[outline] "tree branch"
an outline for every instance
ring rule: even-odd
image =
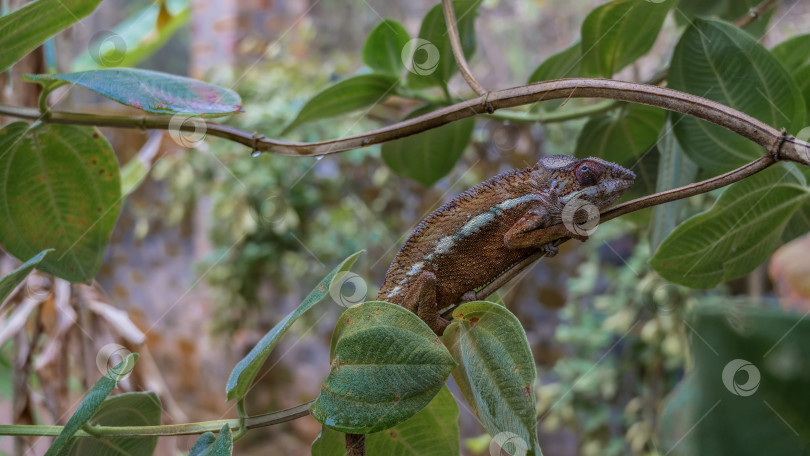
[[[751,8],[747,14],[743,17],[735,21],[734,25],[741,28],[746,26],[758,19],[760,17],[777,4],[778,4],[780,0],[766,0],[761,3],[755,7]]]
[[[648,105],[689,115],[721,126],[767,148],[781,138],[781,133],[774,128],[742,112],[705,98],[666,88],[637,83],[605,79],[574,78],[548,81],[491,92],[486,95],[439,109],[430,113],[369,132],[338,139],[307,143],[288,142],[261,138],[229,126],[204,120],[208,134],[225,138],[262,151],[295,156],[321,156],[381,143],[408,136],[462,119],[504,108],[514,107],[547,100],[576,98],[603,98]],[[47,122],[67,124],[93,125],[124,128],[169,129],[170,116],[146,116],[142,117],[110,116],[52,111]],[[796,150],[784,156],[788,159],[796,159],[806,165],[810,165],[810,143],[794,139],[785,144]],[[41,116],[36,109],[0,106],[0,114],[37,120]],[[191,122],[184,122],[180,130],[193,131],[198,127]]]
[[[449,38],[453,54],[457,65],[460,72],[468,84],[476,94],[483,95],[487,92],[478,82],[472,74],[464,55],[460,40],[458,27],[453,5],[452,0],[442,0],[442,6]]]

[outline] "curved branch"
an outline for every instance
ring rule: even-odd
[[[475,93],[479,95],[483,95],[487,92],[478,82],[472,74],[464,55],[460,40],[458,26],[452,2],[452,0],[442,0],[442,6],[451,47],[457,66],[465,80]]]
[[[368,132],[343,138],[309,143],[289,142],[260,138],[232,127],[205,120],[207,133],[235,141],[260,151],[296,156],[322,156],[381,143],[408,136],[466,118],[500,109],[524,105],[546,100],[577,98],[603,98],[648,105],[689,115],[721,126],[767,148],[771,146],[782,137],[778,130],[742,112],[711,100],[671,89],[643,84],[606,79],[574,78],[548,81],[491,92],[486,95],[452,105],[421,116]],[[112,116],[58,112],[53,112],[47,122],[104,126],[124,128],[169,129],[169,116],[146,116],[142,117]],[[0,107],[0,114],[32,119],[41,117],[37,110],[28,108]],[[785,158],[810,157],[810,143],[794,139],[785,144],[795,149],[796,153],[785,154]],[[185,122],[180,129],[184,131],[194,131],[199,126],[192,122]],[[800,161],[809,166],[810,161]]]
[[[743,17],[735,21],[734,25],[741,28],[746,26],[758,19],[760,17],[777,4],[781,0],[766,0],[761,3],[755,7],[751,8],[747,14]]]

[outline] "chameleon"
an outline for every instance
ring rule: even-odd
[[[376,299],[399,305],[417,314],[436,334],[441,335],[449,322],[445,317],[458,304],[487,297],[540,257],[557,255],[556,241],[566,237],[586,241],[588,233],[573,226],[573,213],[577,214],[577,222],[583,221],[576,209],[584,203],[601,211],[613,205],[633,184],[636,174],[618,165],[598,158],[579,159],[564,155],[554,155],[542,158],[532,167],[510,171],[496,176],[458,195],[422,220],[404,243],[387,271]]]

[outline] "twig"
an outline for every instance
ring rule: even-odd
[[[464,55],[460,40],[458,27],[453,5],[451,0],[442,0],[442,6],[451,47],[457,65],[460,72],[468,84],[476,94],[483,95],[487,92],[478,82],[472,74]]]
[[[777,4],[781,0],[766,0],[761,3],[755,7],[751,8],[747,14],[734,22],[734,25],[741,28],[746,26],[756,20]]]
[[[147,426],[92,426],[90,430],[93,436],[127,436],[132,437],[145,436],[193,435],[208,432],[215,432],[221,429],[224,424],[228,424],[231,429],[238,430],[240,423],[240,419],[230,419],[173,425]],[[314,401],[310,401],[291,408],[266,414],[249,417],[245,420],[245,429],[251,429],[278,424],[300,418],[310,414],[309,409]],[[63,426],[25,425],[0,425],[0,435],[17,436],[57,436],[62,430]],[[87,437],[91,434],[83,430],[76,433],[75,437]]]

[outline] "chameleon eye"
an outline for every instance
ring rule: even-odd
[[[585,187],[595,185],[598,181],[601,174],[601,167],[598,163],[590,161],[584,161],[575,168],[575,175],[579,184]]]

